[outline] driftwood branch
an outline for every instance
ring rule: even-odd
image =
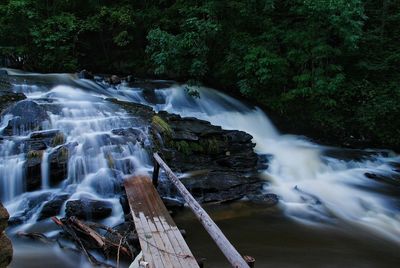
[[[97,223],[86,223],[80,220],[75,217],[71,217],[67,219],[59,219],[55,217],[50,218],[64,231],[64,233],[72,239],[78,249],[84,253],[91,264],[98,266],[109,267],[115,267],[111,265],[99,261],[88,251],[92,249],[99,250],[107,257],[112,253],[116,254],[117,261],[119,263],[120,255],[133,260],[133,256],[125,240],[127,239],[111,228]],[[118,243],[114,242],[100,234],[96,229],[101,229],[113,234],[118,238]]]

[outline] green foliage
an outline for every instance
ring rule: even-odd
[[[208,58],[210,49],[208,45],[218,32],[218,25],[209,18],[203,19],[195,17],[191,17],[182,21],[180,25],[182,33],[174,35],[158,28],[151,30],[147,37],[149,44],[146,51],[156,66],[154,72],[159,75],[165,74],[169,76],[199,79],[204,78],[208,71]]]
[[[78,29],[78,23],[74,15],[70,14],[60,14],[51,17],[41,22],[34,28],[29,31],[32,38],[33,43],[38,50],[38,54],[35,56],[41,61],[41,65],[46,66],[46,71],[59,70],[66,70],[71,71],[77,69],[77,62],[76,55],[74,54],[77,31]]]
[[[400,48],[398,44],[400,37],[400,2],[391,0],[282,0],[231,0],[227,1],[211,0],[164,0],[136,1],[120,0],[112,1],[74,0],[63,1],[9,0],[0,2],[0,60],[9,66],[38,71],[74,71],[81,67],[95,72],[130,73],[189,81],[188,93],[198,97],[194,85],[204,83],[236,91],[268,108],[271,113],[287,118],[288,126],[305,131],[309,128],[320,136],[340,140],[350,136],[371,140],[375,144],[400,148],[399,120]]]

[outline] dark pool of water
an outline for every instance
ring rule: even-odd
[[[256,258],[256,267],[400,267],[400,251],[398,245],[363,230],[342,222],[337,222],[327,225],[306,224],[294,221],[282,215],[278,208],[265,208],[265,206],[246,202],[237,202],[229,204],[207,205],[205,208],[237,249],[243,254],[250,255]],[[62,268],[91,267],[83,255],[69,250],[61,249],[56,245],[46,245],[42,243],[14,237],[13,241],[15,245],[14,259],[11,265],[12,268],[26,268],[53,267]],[[186,239],[196,258],[206,258],[205,267],[210,268],[231,267],[215,244],[189,209],[184,209],[173,215],[178,227],[187,230]],[[52,227],[50,222],[41,226],[35,226],[32,231],[57,229]],[[119,267],[126,267],[129,265],[123,262]]]
[[[339,222],[328,226],[309,225],[291,220],[283,216],[275,209],[266,209],[261,206],[242,202],[225,205],[217,205],[205,206],[207,210],[229,239],[241,253],[255,257],[256,261],[256,267],[400,267],[400,247],[395,243],[386,241],[363,230],[356,229],[348,224]],[[205,267],[230,267],[229,264],[203,228],[190,211],[182,211],[176,215],[175,219],[179,227],[187,230],[187,241],[196,257],[206,258]]]

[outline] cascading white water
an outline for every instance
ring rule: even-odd
[[[0,190],[1,196],[3,201],[9,201],[13,198],[23,193],[24,189],[24,168],[25,158],[24,154],[16,153],[17,149],[17,143],[11,140],[4,140],[0,145],[0,184],[1,188]]]
[[[105,224],[114,225],[123,219],[122,207],[119,203],[119,195],[115,194],[121,180],[124,176],[134,173],[149,172],[151,163],[142,145],[132,140],[127,141],[121,136],[113,134],[112,130],[125,129],[135,129],[143,133],[143,137],[146,137],[146,126],[138,125],[132,116],[112,103],[105,101],[105,97],[109,97],[101,86],[92,87],[93,82],[78,81],[72,80],[75,84],[85,84],[84,90],[70,86],[56,86],[52,88],[24,85],[14,85],[15,92],[22,92],[31,100],[47,108],[50,121],[43,129],[48,130],[58,130],[65,139],[62,145],[46,149],[43,153],[41,163],[41,190],[23,193],[24,179],[29,179],[24,174],[26,160],[23,148],[16,148],[13,139],[18,139],[19,131],[8,141],[3,141],[0,145],[0,171],[1,199],[7,206],[12,216],[17,215],[29,207],[25,200],[35,199],[40,194],[54,196],[65,193],[70,193],[69,200],[79,199],[83,197],[98,200],[106,201],[112,204],[113,208],[111,217],[106,220]],[[50,182],[50,155],[58,150],[62,146],[69,146],[68,176],[60,185],[51,187]],[[27,223],[16,230],[28,228],[35,223],[42,206],[40,205],[29,216]],[[1,124],[7,125],[6,120],[10,120],[13,116],[5,115]]]
[[[200,98],[194,98],[185,93],[185,86],[178,86],[165,90],[159,90],[155,93],[166,101],[162,104],[153,105],[156,110],[164,110],[184,116],[192,116],[209,121],[226,129],[237,129],[247,132],[252,135],[258,153],[272,156],[269,167],[264,173],[269,182],[265,187],[265,191],[276,193],[280,196],[282,208],[289,217],[307,223],[329,222],[338,219],[375,232],[397,242],[400,242],[400,220],[399,207],[395,207],[395,202],[378,190],[383,186],[365,177],[365,173],[370,171],[383,175],[390,176],[394,174],[393,168],[388,163],[393,162],[400,162],[400,157],[394,155],[390,157],[376,156],[368,160],[347,161],[324,156],[324,152],[327,148],[313,143],[296,136],[280,135],[265,114],[258,108],[251,109],[234,99],[215,90],[204,88],[197,88]],[[367,185],[374,186],[366,189]]]
[[[123,214],[119,205],[118,196],[114,195],[115,181],[132,172],[147,172],[151,170],[151,158],[140,143],[125,140],[121,136],[113,134],[112,130],[133,128],[139,131],[146,131],[129,113],[104,99],[108,97],[150,105],[157,111],[164,110],[184,116],[190,116],[209,121],[226,129],[236,129],[248,132],[253,136],[257,153],[270,156],[269,168],[261,175],[266,178],[265,191],[279,194],[282,209],[288,217],[309,224],[346,222],[358,227],[362,227],[400,243],[400,207],[393,198],[383,190],[384,186],[365,177],[364,173],[369,172],[391,176],[394,172],[389,162],[400,162],[400,158],[394,155],[390,157],[377,156],[362,160],[346,160],[330,157],[324,153],[328,148],[315,144],[297,136],[281,135],[276,129],[262,110],[248,106],[235,99],[215,90],[204,88],[198,88],[200,98],[189,97],[184,86],[176,86],[166,89],[155,90],[157,104],[147,100],[141,88],[129,88],[126,84],[112,89],[103,84],[85,80],[77,80],[69,75],[37,75],[41,80],[50,81],[54,84],[65,84],[51,87],[44,86],[20,84],[14,86],[14,91],[26,94],[29,99],[47,107],[50,121],[44,128],[59,130],[66,137],[65,144],[71,145],[68,166],[68,175],[60,185],[51,187],[49,175],[50,155],[58,147],[49,149],[43,155],[41,168],[42,188],[35,192],[25,193],[23,187],[26,177],[24,173],[25,155],[16,142],[20,137],[0,141],[0,199],[4,202],[13,216],[25,209],[27,199],[50,193],[54,195],[66,192],[70,194],[69,201],[84,197],[111,202],[114,209],[106,224],[112,225],[120,221]],[[12,119],[12,115],[4,115],[0,125],[0,130],[7,126],[7,122]],[[38,215],[34,213],[27,222],[26,226],[35,223]],[[30,74],[31,79],[36,79],[36,75]]]

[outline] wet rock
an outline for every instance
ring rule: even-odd
[[[154,114],[155,114],[152,108],[146,105],[130,102],[121,101],[116,99],[109,99],[111,98],[107,99],[107,100],[118,105],[127,111],[136,116],[141,118],[143,122],[150,122]]]
[[[128,83],[130,87],[139,88],[143,89],[149,95],[153,94],[155,89],[161,89],[168,88],[175,84],[176,84],[176,82],[168,80],[146,80],[136,79],[133,81]]]
[[[36,150],[44,150],[48,148],[49,147],[54,147],[63,143],[65,139],[64,135],[58,130],[47,130],[43,131],[40,131],[34,132],[31,134],[29,138],[24,141],[23,142],[25,149],[26,153],[32,150],[38,151]]]
[[[123,210],[125,216],[126,215],[130,213],[130,208],[127,196],[125,193],[123,194],[119,197],[119,201]]]
[[[193,171],[206,170],[201,175],[191,175],[181,179],[182,183],[187,187],[198,201],[203,202],[228,201],[242,198],[246,195],[259,193],[263,183],[257,175],[257,171],[259,167],[259,158],[253,149],[252,136],[242,131],[230,130],[224,130],[220,127],[212,125],[206,121],[193,118],[185,118],[164,112],[160,112],[152,118],[151,131],[155,149],[161,153],[164,159],[174,172],[183,173]],[[160,184],[159,188],[163,196],[169,196],[171,187],[164,182]]]
[[[146,138],[146,136],[143,130],[138,129],[134,128],[119,128],[121,129],[116,129],[112,130],[112,134],[123,137],[124,140],[128,140],[132,142],[136,142],[143,143]],[[115,144],[115,142],[112,143]]]
[[[7,210],[6,210],[2,204],[1,202],[0,204],[0,233],[6,229],[8,220],[9,218],[9,214]]]
[[[69,144],[58,147],[54,152],[53,152],[48,156],[49,166],[49,176],[50,186],[55,186],[59,184],[61,182],[68,177],[68,163],[70,152],[75,146],[77,144]]]
[[[69,198],[69,194],[60,194],[62,195],[58,195],[46,202],[40,212],[37,220],[39,221],[59,214],[62,207],[65,202]]]
[[[67,201],[66,206],[66,217],[76,216],[78,218],[86,220],[98,220],[106,218],[110,216],[112,212],[112,204],[108,202],[104,201],[90,199],[86,198],[81,198],[83,199],[77,200]]]
[[[17,214],[12,216],[8,221],[9,225],[17,225],[21,224],[25,222],[33,216],[38,210],[43,203],[47,201],[51,198],[51,193],[49,192],[43,193],[38,192],[40,193],[36,193],[29,195],[25,196],[24,200],[21,203],[16,211],[20,211]]]
[[[11,262],[13,254],[13,251],[11,242],[5,234],[4,232],[0,232],[0,267],[8,267],[8,266]]]
[[[398,173],[392,174],[394,173],[388,174],[380,174],[369,172],[363,174],[368,178],[380,182],[385,183],[396,186],[400,186],[400,174]]]
[[[356,149],[336,148],[332,147],[330,148],[325,148],[322,154],[325,156],[338,159],[340,160],[349,161],[363,161],[371,159],[379,156],[388,157],[391,153],[391,151],[387,150],[366,150]]]
[[[112,75],[109,80],[110,84],[112,85],[116,85],[121,83],[121,78],[120,78],[116,75]]]
[[[58,185],[61,182],[68,176],[68,168],[69,152],[76,144],[68,144],[61,146],[57,147],[54,151],[49,154],[47,159],[49,167],[49,182],[51,187]],[[34,191],[40,189],[42,182],[41,165],[42,165],[44,150],[32,150],[27,153],[26,158],[25,168],[26,172],[26,180],[25,182],[27,191]]]
[[[164,204],[167,208],[168,210],[173,211],[179,210],[184,208],[184,204],[185,202],[174,198],[162,197],[162,200]]]
[[[60,131],[56,129],[54,130],[48,130],[33,132],[30,134],[30,138],[33,139],[51,139],[55,137],[56,135],[60,134]]]
[[[29,131],[36,131],[42,129],[42,125],[45,121],[49,121],[49,117],[44,109],[34,101],[25,100],[17,103],[12,106],[3,112],[2,115],[8,114],[12,114],[13,118],[9,121],[7,126],[3,131],[3,135],[9,135],[7,136],[24,134]]]
[[[125,80],[126,80],[127,83],[132,83],[136,80],[134,76],[132,75],[128,75]]]
[[[390,166],[394,169],[392,170],[398,173],[400,173],[400,162],[392,162],[388,163],[390,164]]]
[[[265,194],[259,193],[261,194],[249,194],[245,196],[249,199],[249,201],[257,203],[261,203],[266,206],[273,206],[277,204],[278,204],[279,200],[278,196],[276,194],[270,193]]]
[[[32,150],[27,153],[25,166],[26,174],[25,186],[27,191],[34,191],[40,188],[42,179],[41,176],[41,164],[44,151],[42,150],[37,150],[39,151]]]
[[[247,177],[242,174],[234,172],[229,172],[212,171],[209,174],[193,178],[184,178],[180,180],[199,202],[213,202],[230,201],[243,198],[246,194],[253,193],[257,193],[262,186],[262,184],[257,177]]]
[[[87,79],[92,80],[94,79],[94,75],[90,72],[84,69],[85,70],[80,71],[78,74],[78,78],[81,79]]]
[[[25,95],[21,93],[15,93],[11,91],[11,84],[7,81],[0,79],[0,112],[1,116],[4,116],[3,111],[8,108],[13,104],[16,102],[26,99]]]

